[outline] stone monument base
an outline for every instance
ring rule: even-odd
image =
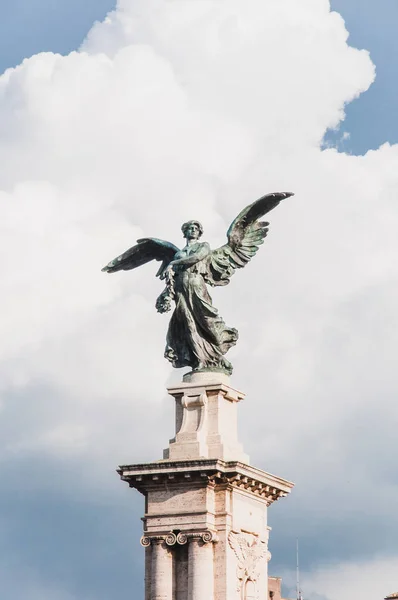
[[[146,549],[145,600],[267,600],[267,563],[270,558],[268,543],[267,508],[271,503],[288,494],[292,487],[291,483],[260,470],[238,462],[227,462],[215,459],[181,461],[162,461],[147,464],[123,466],[118,471],[122,480],[145,495],[146,509],[144,519],[144,533],[141,542]]]
[[[164,459],[153,463],[121,466],[118,471],[122,479],[145,496],[144,532],[141,542],[145,549],[145,600],[268,600],[268,540],[267,509],[270,504],[289,493],[294,484],[248,465],[249,459],[238,440],[237,423],[237,405],[245,396],[230,385],[228,377],[220,373],[203,373],[187,374],[183,382],[169,388],[169,393],[176,401],[176,433],[164,453]]]

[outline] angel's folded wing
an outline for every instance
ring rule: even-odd
[[[228,243],[212,252],[208,258],[207,281],[210,285],[216,286],[227,285],[237,268],[243,268],[258,251],[259,246],[263,244],[268,231],[269,223],[258,220],[278,205],[280,201],[293,195],[292,193],[273,193],[264,196],[248,206],[238,215],[232,223],[227,233]]]
[[[174,245],[168,242],[154,238],[144,238],[137,241],[137,244],[125,252],[108,263],[101,271],[111,273],[123,270],[131,270],[153,260],[163,261],[156,275],[163,280],[165,271],[179,249]]]

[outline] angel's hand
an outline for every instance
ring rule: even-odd
[[[160,276],[161,281],[162,280],[166,280],[166,282],[173,279],[175,273],[174,268],[172,263],[169,263]]]
[[[157,299],[156,304],[156,308],[159,313],[165,313],[170,311],[172,307],[172,301],[170,297],[167,293],[163,292]]]
[[[165,276],[166,280],[174,277],[175,270],[174,268],[174,264],[173,262],[169,264],[165,272]]]

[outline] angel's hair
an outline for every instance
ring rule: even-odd
[[[191,221],[186,222],[182,225],[181,229],[185,238],[185,234],[189,226],[193,225],[193,224],[197,226],[199,230],[199,237],[203,235],[204,230],[202,225],[199,221],[193,220],[189,220]]]

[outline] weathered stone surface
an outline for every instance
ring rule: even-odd
[[[144,535],[141,542],[146,548],[146,600],[243,600],[267,598],[267,580],[268,542],[267,509],[269,505],[290,492],[294,484],[237,461],[225,461],[216,459],[171,461],[121,466],[118,471],[122,480],[145,495]],[[172,574],[171,580],[164,571],[167,563]]]
[[[206,458],[218,458],[228,461],[232,460],[249,463],[249,456],[244,453],[242,446],[238,441],[237,418],[237,404],[245,398],[243,393],[231,387],[227,376],[215,373],[197,373],[188,375],[182,383],[168,388],[169,394],[175,398],[176,414],[176,436],[170,440],[169,448],[164,451],[164,459],[176,460]]]
[[[282,600],[281,589],[282,579],[279,577],[275,577],[269,576],[268,579],[268,596],[270,600]]]
[[[140,542],[145,548],[145,600],[268,600],[268,539],[267,508],[274,502],[290,493],[294,484],[249,465],[249,459],[238,440],[237,423],[237,406],[244,398],[244,394],[232,387],[226,374],[211,372],[186,374],[184,381],[167,389],[176,402],[176,434],[165,451],[163,459],[156,462],[121,466],[118,471],[122,479],[145,496],[144,532]]]

